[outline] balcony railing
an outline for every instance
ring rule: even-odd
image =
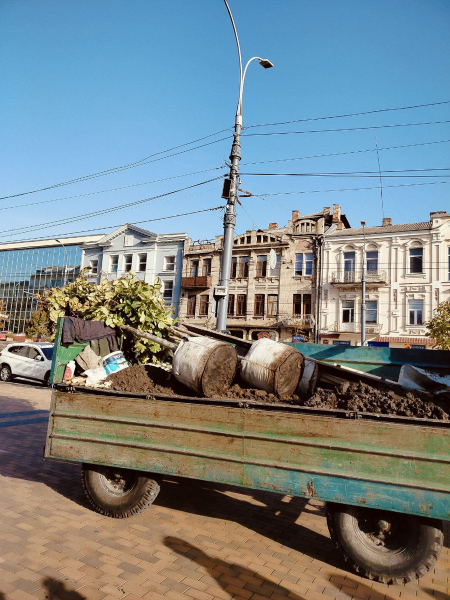
[[[334,322],[328,326],[328,328],[322,330],[322,332],[359,333],[361,332],[361,323],[359,322],[348,323],[338,322]],[[366,334],[375,334],[380,333],[382,327],[380,323],[366,323],[365,328]]]
[[[280,315],[280,323],[285,326],[304,327],[314,327],[315,323],[314,315],[309,314],[303,315]]]
[[[196,277],[183,277],[181,284],[183,288],[194,289],[206,289],[211,287],[212,283],[212,276],[198,276]]]
[[[331,282],[341,284],[361,284],[361,270],[355,271],[333,272]],[[366,283],[385,283],[387,280],[387,274],[386,270],[365,270],[365,279]]]

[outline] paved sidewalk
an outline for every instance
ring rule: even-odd
[[[403,586],[386,586],[361,578],[348,569],[330,541],[321,503],[266,493],[173,478],[166,478],[156,504],[131,519],[115,520],[97,515],[88,506],[81,486],[79,466],[42,460],[50,391],[38,386],[0,383],[0,600],[117,600],[123,598],[153,600],[331,600],[412,600],[449,599],[450,559],[448,528],[445,547],[434,570],[419,581]]]

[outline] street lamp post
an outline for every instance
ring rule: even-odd
[[[253,60],[258,60],[261,66],[267,69],[274,66],[269,60],[258,57],[252,57],[246,64],[243,71],[242,67],[241,50],[237,32],[231,11],[226,0],[224,0],[234,31],[238,51],[240,74],[239,94],[236,113],[233,140],[230,156],[230,171],[229,175],[230,189],[224,219],[224,228],[223,245],[219,285],[215,292],[217,300],[217,319],[216,328],[220,331],[226,330],[226,323],[228,308],[229,285],[232,256],[234,230],[236,222],[235,204],[238,196],[239,176],[239,163],[241,156],[240,135],[242,127],[242,99],[244,82],[248,66]]]
[[[366,340],[365,323],[366,325],[366,305],[365,300],[366,292],[365,269],[366,256],[365,245],[365,228],[366,222],[361,220],[361,224],[363,229],[363,252],[362,261],[361,284],[362,288],[361,289],[361,346],[365,346]]]

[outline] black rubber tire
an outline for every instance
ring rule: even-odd
[[[426,574],[436,562],[442,547],[443,539],[442,523],[437,520],[417,516],[372,509],[364,507],[327,503],[327,524],[332,539],[345,558],[359,574],[373,580],[388,584],[403,584],[419,578]],[[379,524],[385,522],[391,527],[386,532],[381,531]]]
[[[82,464],[82,481],[85,492],[90,503],[97,513],[114,518],[125,518],[139,513],[154,502],[160,490],[160,484],[150,476],[138,471],[96,465]]]
[[[0,366],[0,380],[4,382],[7,382],[12,381],[13,377],[12,374],[11,369],[8,364],[4,364]]]
[[[44,377],[43,384],[44,387],[48,387],[49,385],[50,371],[48,371],[45,375]]]

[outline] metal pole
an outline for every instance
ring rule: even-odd
[[[229,175],[230,183],[230,191],[224,218],[224,230],[219,287],[226,292],[217,297],[217,316],[216,329],[220,331],[226,331],[226,324],[228,307],[229,287],[233,246],[234,230],[236,222],[235,204],[238,196],[239,178],[239,163],[241,156],[240,134],[242,129],[242,96],[246,72],[249,65],[253,60],[258,60],[263,68],[272,68],[272,64],[269,60],[258,57],[252,57],[247,63],[243,71],[242,66],[241,50],[237,31],[231,11],[226,0],[224,0],[232,25],[235,36],[238,52],[240,76],[239,83],[239,95],[236,113],[233,140],[230,156],[230,171]]]
[[[361,224],[363,228],[363,251],[362,262],[361,285],[361,346],[365,346],[365,340],[366,336],[365,331],[365,322],[366,310],[365,297],[366,293],[365,270],[365,253],[365,222],[361,220]]]

